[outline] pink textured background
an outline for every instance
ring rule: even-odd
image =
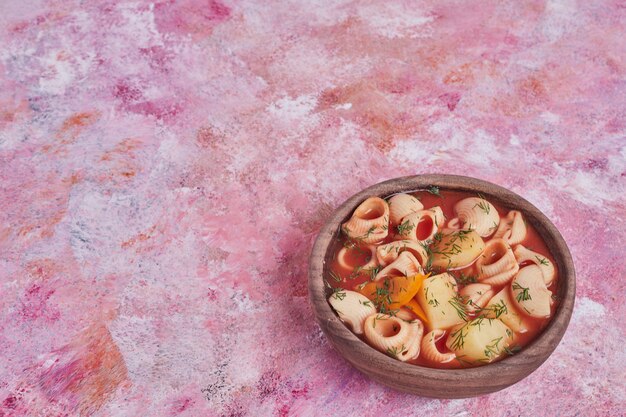
[[[0,1],[0,416],[324,416],[435,415],[614,416],[626,414],[625,370],[626,126],[626,3],[622,1],[374,1],[259,1],[215,0],[99,1]],[[388,178],[425,172],[465,174],[507,186],[541,208],[562,232],[573,254],[578,274],[578,297],[570,328],[552,357],[526,380],[500,393],[467,400],[439,401],[397,393],[365,379],[331,349],[312,318],[306,290],[307,257],[315,234],[331,210],[358,189]]]

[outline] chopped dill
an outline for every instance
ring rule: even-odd
[[[460,318],[465,321],[467,321],[468,315],[467,317],[467,312],[465,309],[465,304],[463,299],[458,295],[456,295],[448,301],[450,305],[452,305],[455,310]]]
[[[347,294],[343,288],[335,288],[333,292],[332,297],[341,301],[342,300],[346,297]]]
[[[442,198],[441,194],[440,193],[440,188],[432,185],[427,188],[427,192],[438,197]]]
[[[547,266],[548,264],[549,266],[549,261],[545,258],[539,256],[535,256],[535,257],[539,263],[539,264]]]
[[[469,365],[467,366],[474,364],[470,361],[468,361],[462,358],[468,355],[456,355],[455,358],[461,365]]]
[[[369,301],[363,301],[359,300],[359,302],[360,304],[368,307],[372,307],[372,305],[371,301],[367,300]]]
[[[499,318],[502,314],[506,314],[508,313],[508,309],[506,304],[503,300],[499,300],[501,301],[491,306],[490,309],[494,312],[495,316],[495,318]]]
[[[342,278],[332,270],[330,270],[329,273],[330,277],[337,282],[341,282],[342,280]]]
[[[486,200],[482,194],[478,193],[478,197],[482,200],[478,203],[473,207],[479,206],[478,207],[487,214],[491,213],[490,212],[490,205],[487,200]]]
[[[467,332],[463,333],[466,328],[467,324],[461,327],[450,334],[450,337],[454,338],[453,339],[452,343],[450,346],[451,350],[458,350],[463,348],[464,347],[465,339],[466,335],[467,337]]]
[[[508,347],[504,347],[504,349],[503,349],[507,354],[511,356],[517,353],[521,350],[521,346],[517,345],[514,346],[510,348]]]
[[[514,282],[512,286],[513,291],[514,290],[522,290],[517,294],[516,299],[519,302],[524,301],[531,300],[531,297],[529,293],[529,288],[526,287],[522,287],[518,282]]]
[[[397,359],[399,355],[403,353],[407,350],[403,343],[403,345],[402,344],[401,348],[396,347],[388,348],[387,349],[386,353],[390,356],[396,359]]]
[[[396,226],[397,231],[399,235],[405,236],[408,235],[415,226],[413,223],[412,223],[407,219],[402,223]]]
[[[458,283],[464,285],[477,282],[477,276],[475,275],[465,275],[462,271],[460,275],[457,279]]]
[[[490,359],[496,357],[500,354],[500,349],[498,345],[501,341],[502,341],[503,337],[499,337],[499,338],[492,339],[491,344],[486,346],[484,353],[485,357]]]

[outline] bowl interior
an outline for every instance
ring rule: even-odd
[[[333,346],[350,362],[360,370],[379,382],[400,390],[422,395],[443,398],[459,398],[484,394],[502,389],[524,378],[542,364],[557,346],[567,328],[573,308],[575,293],[575,272],[569,249],[555,226],[533,205],[515,193],[491,183],[473,178],[448,175],[432,174],[397,178],[368,187],[351,197],[338,208],[321,230],[312,250],[309,266],[309,293],[317,321]],[[489,200],[506,209],[521,210],[525,218],[536,230],[548,247],[557,265],[559,276],[557,286],[557,305],[555,314],[538,336],[518,353],[495,363],[475,368],[459,369],[435,369],[400,362],[372,348],[351,332],[340,320],[327,302],[330,292],[324,284],[323,277],[333,257],[333,242],[340,230],[340,225],[351,216],[353,211],[362,201],[371,196],[385,197],[394,193],[424,190],[431,186],[436,186],[443,190],[460,191],[482,194]]]

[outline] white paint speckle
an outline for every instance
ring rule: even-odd
[[[407,7],[406,5],[389,2],[377,2],[370,5],[359,7],[359,14],[364,21],[378,34],[391,39],[403,37],[407,36],[413,38],[428,36],[430,32],[425,25],[435,20],[432,16],[424,16],[418,7]]]
[[[604,305],[590,299],[586,297],[582,297],[577,299],[573,313],[574,320],[577,320],[584,317],[587,318],[599,318],[603,317],[606,313],[606,309]]]
[[[303,95],[295,98],[285,97],[280,99],[269,105],[268,110],[272,115],[291,120],[302,118],[308,115],[315,107],[317,103],[317,98],[313,95]]]

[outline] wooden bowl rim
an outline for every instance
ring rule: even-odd
[[[557,346],[565,333],[573,310],[575,295],[575,269],[569,248],[560,233],[548,218],[532,204],[514,192],[490,182],[471,177],[443,174],[424,174],[395,178],[369,186],[350,197],[335,211],[321,229],[313,246],[309,261],[309,297],[317,320],[325,334],[331,339],[325,329],[326,325],[332,325],[334,331],[338,331],[341,337],[353,343],[362,344],[370,348],[359,352],[371,357],[382,363],[390,375],[413,375],[418,382],[422,378],[444,380],[497,378],[514,366],[523,368],[532,362],[533,367],[518,378],[520,380],[535,370],[547,359]],[[559,304],[553,317],[537,338],[517,354],[494,363],[474,368],[456,369],[436,369],[401,362],[390,357],[369,346],[349,330],[339,319],[328,303],[323,277],[327,252],[329,245],[347,214],[351,214],[358,204],[370,196],[386,196],[396,193],[423,190],[430,186],[436,186],[443,190],[480,192],[487,198],[492,197],[503,207],[521,210],[547,244],[552,241],[555,246],[549,248],[559,271],[558,293]],[[502,194],[511,201],[505,201],[494,194]],[[368,361],[366,356],[356,362]],[[343,356],[353,364],[354,359]]]

